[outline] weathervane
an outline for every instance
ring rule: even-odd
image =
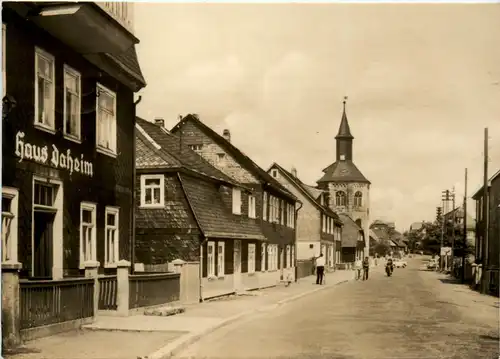
[[[344,96],[343,105],[344,113],[345,111],[346,102],[348,98],[348,96]]]

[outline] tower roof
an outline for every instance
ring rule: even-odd
[[[346,97],[343,102],[343,112],[339,129],[338,133],[335,139],[352,139],[354,138],[351,133],[346,113],[346,101],[347,97]]]

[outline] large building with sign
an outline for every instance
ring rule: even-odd
[[[2,7],[3,78],[2,229],[3,251],[2,263],[21,263],[21,279],[58,279],[83,276],[88,263],[94,263],[100,273],[115,273],[118,260],[133,261],[134,155],[135,93],[145,85],[134,46],[140,41],[133,35],[132,3],[102,3],[6,2]]]

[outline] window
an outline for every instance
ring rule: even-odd
[[[285,202],[284,200],[280,200],[280,224],[283,225],[285,224]]]
[[[266,269],[266,260],[267,256],[266,245],[265,243],[262,243],[261,248],[261,270],[263,273]]]
[[[105,266],[114,264],[119,261],[119,209],[114,207],[106,207],[105,212]]]
[[[220,163],[224,160],[225,156],[225,154],[223,153],[218,153],[216,158],[218,163]]]
[[[116,94],[100,84],[97,84],[97,107],[96,111],[97,115],[97,149],[107,154],[116,155],[117,124],[116,113]]]
[[[224,255],[225,247],[225,243],[223,242],[218,242],[218,247],[217,254],[218,258],[217,271],[217,276],[219,277],[223,277],[225,273],[225,259]]]
[[[149,207],[158,208],[164,206],[164,175],[141,175],[141,207]]]
[[[54,86],[55,81],[54,76],[54,57],[43,50],[36,47],[35,52],[35,126],[50,132],[55,132],[55,124],[54,120],[55,114],[55,90]]]
[[[346,196],[345,192],[341,191],[337,191],[336,194],[336,206],[346,206]]]
[[[363,206],[362,205],[362,193],[359,191],[357,191],[354,196],[354,206],[359,207]]]
[[[3,22],[2,25],[2,77],[3,81],[2,83],[3,93],[2,97],[6,96],[6,26]]]
[[[256,218],[256,200],[254,196],[253,195],[249,195],[248,198],[248,214],[249,218]]]
[[[268,196],[267,192],[264,192],[263,195],[263,219],[266,220],[268,219]]]
[[[325,234],[326,232],[326,216],[322,214],[322,230]]]
[[[97,261],[96,252],[96,205],[91,203],[82,202],[80,208],[80,268],[84,268],[84,263],[88,261]]]
[[[232,193],[232,210],[233,214],[241,215],[241,190],[237,188],[233,188]]]
[[[272,169],[271,172],[272,177],[276,178],[278,173],[279,172],[275,169]]]
[[[211,241],[210,240],[207,244],[207,272],[208,278],[213,277],[215,277],[215,256],[214,258],[215,252],[215,243]]]
[[[295,246],[292,246],[291,251],[291,263],[293,263],[292,267],[293,266],[295,266]]]
[[[278,254],[278,249],[276,244],[269,244],[268,247],[268,269],[271,271],[277,270]]]
[[[286,246],[287,268],[291,268],[292,266],[293,260],[291,256],[291,246],[289,245]]]
[[[192,150],[196,152],[201,151],[203,147],[203,145],[199,144],[195,144],[193,145],[188,145],[188,147]]]
[[[17,262],[17,255],[18,247],[17,249],[18,233],[18,189],[3,187],[2,190],[2,244],[2,261],[3,263],[11,261],[13,262]]]
[[[81,114],[81,75],[75,70],[66,65],[64,67],[64,135],[71,139],[80,140],[81,136],[81,128],[80,124]]]
[[[254,244],[248,244],[248,273],[255,273],[255,268],[256,250],[256,245]]]

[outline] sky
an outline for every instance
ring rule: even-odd
[[[175,125],[180,114],[197,113],[200,119],[220,133],[226,128],[231,131],[231,141],[265,170],[275,161],[287,169],[295,167],[301,180],[312,185],[321,177],[323,169],[335,161],[335,138],[341,118],[343,97],[348,96],[347,113],[354,140],[354,163],[371,182],[370,199],[371,220],[379,219],[393,221],[400,230],[408,229],[412,222],[434,219],[442,190],[455,188],[457,201],[462,203],[464,194],[464,170],[468,168],[468,196],[481,187],[483,177],[484,127],[489,128],[489,176],[500,170],[500,20],[500,4],[269,4],[135,3],[135,34],[139,38],[138,53],[147,87],[139,92],[142,98],[137,114],[145,119],[164,118],[168,129]],[[469,212],[474,215],[473,201],[468,200]]]

